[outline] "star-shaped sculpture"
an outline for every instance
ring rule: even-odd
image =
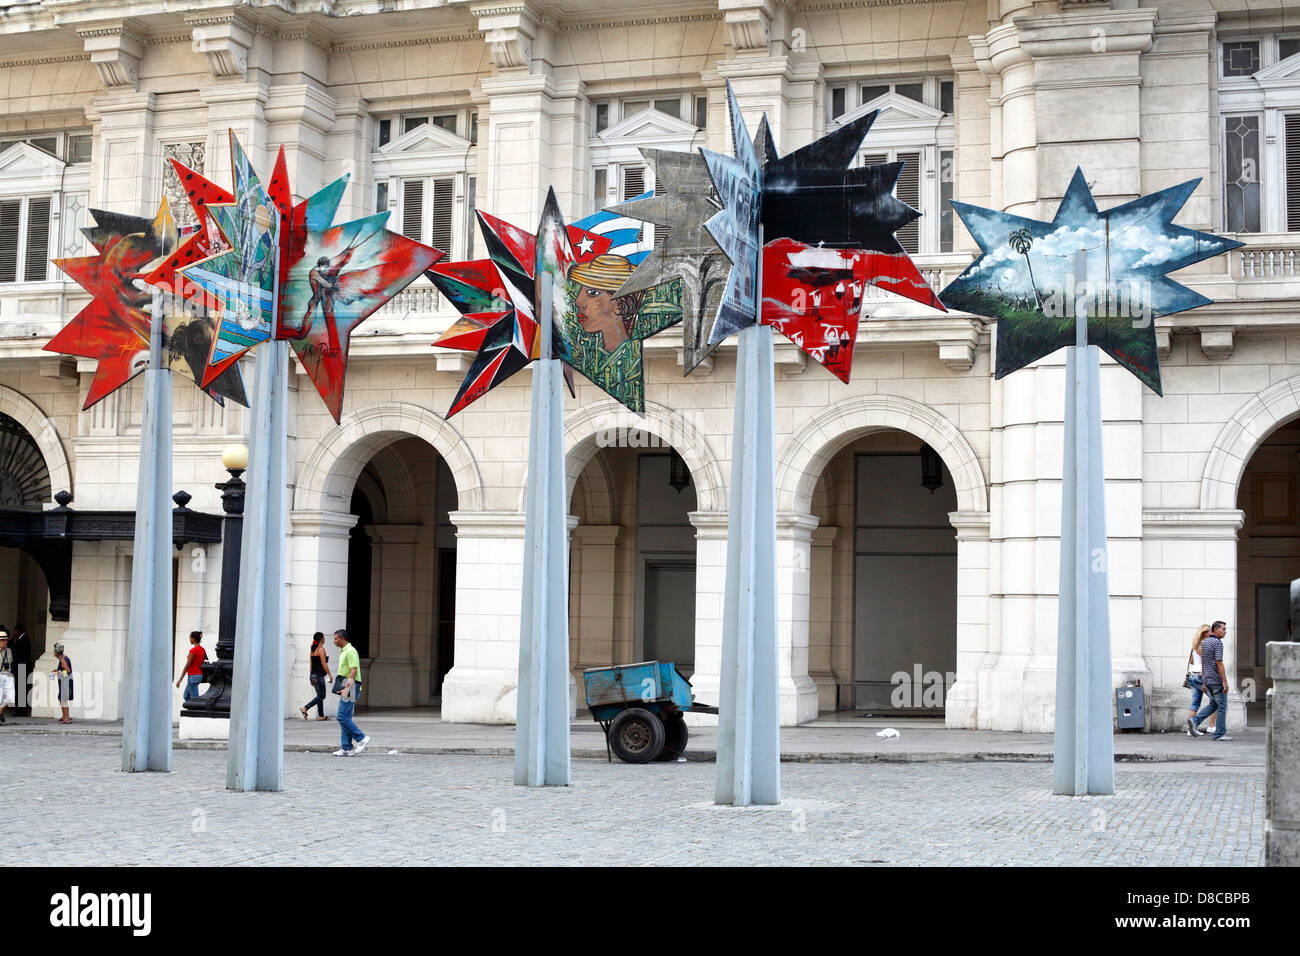
[[[143,282],[163,258],[175,252],[179,238],[168,203],[163,198],[153,219],[92,210],[94,225],[83,230],[98,255],[53,261],[57,266],[93,296],[91,300],[44,348],[50,351],[99,360],[83,408],[91,407],[148,367],[153,294]],[[165,295],[159,301],[163,314],[164,355],[171,369],[196,382],[201,381],[213,333],[213,323],[201,311],[186,309],[177,297]],[[243,384],[236,369],[213,380],[204,391],[221,404],[226,397],[247,405]]]
[[[688,374],[718,346],[708,340],[732,264],[704,225],[720,209],[708,167],[699,152],[681,152],[644,148],[640,152],[653,169],[661,188],[646,198],[635,199],[610,208],[610,212],[654,224],[666,233],[670,240],[657,243],[620,291],[622,295],[645,291],[677,278],[682,289],[683,341],[682,365]]]
[[[1241,246],[1240,242],[1173,224],[1173,219],[1200,182],[1199,178],[1099,212],[1082,170],[1077,169],[1053,220],[1049,223],[953,201],[953,206],[980,247],[981,255],[940,294],[947,306],[998,319],[996,378],[1000,378],[1076,341],[1076,298],[1087,302],[1087,341],[1100,347],[1159,395],[1162,391],[1153,319],[1204,305],[1211,300],[1169,278],[1168,273]],[[1081,253],[1086,257],[1088,288],[1075,288],[1076,257]]]
[[[252,347],[271,338],[287,340],[336,421],[340,420],[350,336],[357,326],[443,256],[442,252],[385,229],[388,212],[333,226],[348,178],[336,180],[301,202],[292,202],[285,152],[281,147],[268,185],[264,189],[232,132],[231,141],[235,188],[231,194],[178,163],[177,171],[202,225],[211,221],[219,242],[206,231],[202,242],[187,243],[151,277],[151,281],[172,283],[219,311],[220,329],[207,362],[206,380],[218,378]]]
[[[704,225],[733,266],[726,279],[720,304],[708,339],[709,345],[717,345],[731,334],[756,323],[757,285],[760,247],[764,238],[762,233],[763,171],[733,91],[728,81],[728,101],[735,157],[730,157],[704,149],[700,150],[722,207]]]
[[[646,336],[680,319],[680,283],[672,280],[659,289],[625,295],[619,291],[634,270],[630,257],[611,253],[612,239],[571,225],[564,226],[553,191],[548,197],[536,236],[483,212],[478,215],[490,259],[436,265],[428,275],[462,315],[434,345],[476,352],[471,366],[449,410],[449,418],[540,356],[540,321],[552,322],[552,355],[579,372],[634,411],[645,410],[641,342]],[[544,282],[552,308],[549,317],[536,313]]]
[[[664,197],[615,208],[636,215],[643,208],[658,221],[671,221],[674,226],[664,249],[657,249],[642,267],[648,275],[628,287],[666,273],[676,256],[702,252],[705,234],[722,249],[732,266],[707,342],[713,347],[732,333],[761,321],[774,327],[839,378],[848,381],[865,286],[875,285],[937,309],[944,309],[893,233],[921,214],[892,195],[902,162],[855,168],[852,164],[876,116],[874,112],[847,123],[813,143],[782,158],[764,116],[752,143],[733,90],[727,83],[735,158],[699,150],[713,187],[708,193],[684,154],[645,153],[673,182]],[[693,231],[682,207],[688,203],[705,229]],[[704,221],[699,215],[720,205],[721,209]],[[755,285],[762,274],[761,302]]]

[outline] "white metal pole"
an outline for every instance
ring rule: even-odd
[[[1067,392],[1063,444],[1062,517],[1057,669],[1057,699],[1054,744],[1054,793],[1075,795],[1114,793],[1113,742],[1110,695],[1110,651],[1107,559],[1099,375],[1099,348],[1087,344],[1088,285],[1086,252],[1080,251],[1075,258],[1076,345],[1067,349]]]
[[[285,539],[287,495],[288,342],[272,339],[258,348],[249,448],[234,657],[227,788],[239,791],[280,791],[283,786],[285,599]],[[278,282],[271,301],[278,303]],[[277,317],[273,313],[270,324],[274,330]]]
[[[561,362],[553,357],[552,329],[554,289],[548,273],[541,266],[543,237],[538,237],[536,316],[541,337],[538,360],[533,369],[521,609],[514,782],[522,786],[567,786],[570,782],[568,623],[568,553],[565,488],[562,373]]]
[[[132,565],[132,585],[129,617],[123,745],[123,771],[170,771],[172,750],[172,708],[171,681],[173,636],[171,609],[172,533],[171,496],[172,466],[172,375],[162,360],[165,295],[155,291],[152,300],[149,364],[143,375],[142,422]]]
[[[759,323],[741,330],[738,339],[734,422],[723,627],[715,803],[739,806],[780,803],[777,616],[776,612],[774,461],[774,372],[772,328]],[[756,317],[761,316],[763,230],[759,228],[755,299]]]

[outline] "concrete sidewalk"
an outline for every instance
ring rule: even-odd
[[[780,742],[783,761],[860,763],[963,762],[993,761],[1051,762],[1053,735],[946,729],[939,719],[907,718],[859,718],[845,716],[822,719],[807,725],[781,729]],[[442,723],[435,708],[357,713],[357,724],[373,738],[372,749],[413,754],[512,756],[514,749],[514,726]],[[1264,768],[1264,728],[1256,723],[1227,742],[1214,742],[1209,736],[1193,739],[1182,733],[1120,733],[1115,735],[1116,761],[1131,764],[1197,762],[1212,769]],[[285,751],[326,753],[340,746],[336,723],[298,720],[286,720]],[[25,733],[121,736],[122,722],[83,721],[63,726],[53,720],[11,717],[0,734],[11,728]],[[605,759],[606,751],[601,728],[591,719],[579,718],[571,724],[572,757]],[[686,756],[689,761],[713,761],[716,756],[716,728],[692,726]],[[224,742],[175,741],[178,749],[226,749]],[[875,733],[889,726],[899,731],[897,738],[878,738]]]

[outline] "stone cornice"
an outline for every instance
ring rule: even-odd
[[[485,33],[480,31],[472,32],[387,40],[336,44],[332,48],[334,53],[378,50],[414,46],[476,41],[481,42],[485,40]]]
[[[604,21],[586,21],[557,24],[556,32],[561,34],[606,29],[622,29],[634,27],[703,22],[720,22],[723,18],[719,12],[684,15]]]
[[[92,56],[88,53],[52,56],[15,60],[0,61],[0,69],[4,69],[28,66],[34,66],[81,61],[89,61]]]
[[[1211,510],[1191,509],[1144,509],[1142,513],[1143,537],[1147,539],[1218,539],[1235,540],[1244,522],[1244,512],[1238,509],[1215,509]]]
[[[835,2],[791,4],[791,8],[796,12],[805,14],[846,10],[915,5],[929,5],[935,0],[835,0]]]
[[[523,512],[505,511],[457,511],[449,512],[449,519],[457,527],[457,537],[489,537],[522,538],[527,517]]]

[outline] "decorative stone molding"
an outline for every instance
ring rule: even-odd
[[[192,29],[192,50],[206,56],[210,71],[215,78],[247,78],[248,55],[253,43],[255,28],[238,16],[232,13],[220,16],[186,16],[186,22]]]
[[[800,425],[786,442],[776,464],[777,506],[779,511],[808,513],[817,480],[838,450],[859,436],[883,429],[898,429],[920,438],[939,454],[953,478],[960,513],[988,512],[988,489],[977,453],[956,425],[929,407],[899,396],[878,395],[843,400],[823,409]]]
[[[1185,509],[1152,509],[1142,511],[1143,540],[1172,539],[1218,539],[1235,541],[1238,532],[1244,523],[1244,512],[1235,508],[1201,510]]]
[[[726,496],[723,474],[717,458],[705,437],[679,413],[661,404],[647,400],[643,419],[611,399],[582,406],[566,419],[565,436],[567,485],[566,500],[570,500],[577,477],[602,447],[651,447],[651,439],[675,449],[687,463],[696,492],[697,507],[702,511],[726,511]]]
[[[1201,348],[1206,358],[1212,360],[1223,360],[1231,357],[1234,350],[1234,329],[1230,326],[1206,326],[1200,328],[1200,342]]]
[[[570,22],[556,26],[556,33],[569,33],[596,30],[621,29],[643,26],[655,26],[684,23],[715,22],[722,18],[716,12],[677,16],[613,20]]]
[[[345,53],[361,51],[371,51],[404,47],[476,41],[484,41],[487,37],[481,32],[464,33],[406,38],[378,41],[336,44],[332,48],[333,53]]]
[[[723,13],[733,51],[736,55],[751,54],[767,55],[770,49],[771,35],[771,25],[775,12],[772,0],[719,0],[719,8]]]
[[[950,523],[956,531],[958,541],[989,541],[990,527],[990,512],[949,512],[948,516]]]
[[[725,540],[727,537],[729,521],[729,513],[725,511],[710,512],[706,511],[696,511],[688,513],[688,520],[695,529],[697,539],[714,540]]]
[[[1296,390],[1300,385],[1300,375],[1276,383],[1245,402],[1223,427],[1210,450],[1202,477],[1200,503],[1202,509],[1235,510],[1238,485],[1247,464],[1261,442],[1280,425],[1300,416],[1300,397]]]
[[[347,538],[358,520],[358,516],[348,513],[293,510],[290,514],[291,534],[295,536]]]
[[[471,13],[477,17],[494,66],[499,70],[526,70],[531,66],[533,44],[541,27],[538,16],[525,4],[478,4],[470,7]]]
[[[345,416],[342,422],[322,437],[298,469],[294,505],[295,509],[311,511],[346,510],[355,481],[367,462],[380,450],[404,437],[415,436],[431,444],[447,463],[456,486],[459,506],[467,510],[481,509],[484,496],[482,476],[476,459],[469,445],[455,427],[432,412],[411,404],[391,402],[368,407]]]
[[[79,30],[78,35],[82,38],[85,49],[98,72],[105,87],[111,90],[127,88],[134,90],[138,75],[138,65],[144,53],[145,41],[142,35],[132,31],[124,22]]]
[[[1157,327],[1155,331],[1158,360],[1165,361],[1170,357],[1172,350],[1172,330],[1167,327]]]
[[[75,493],[69,460],[53,422],[44,412],[22,393],[5,386],[0,386],[0,412],[12,418],[25,429],[35,442],[44,460],[45,466],[49,474],[51,495],[63,491]]]

